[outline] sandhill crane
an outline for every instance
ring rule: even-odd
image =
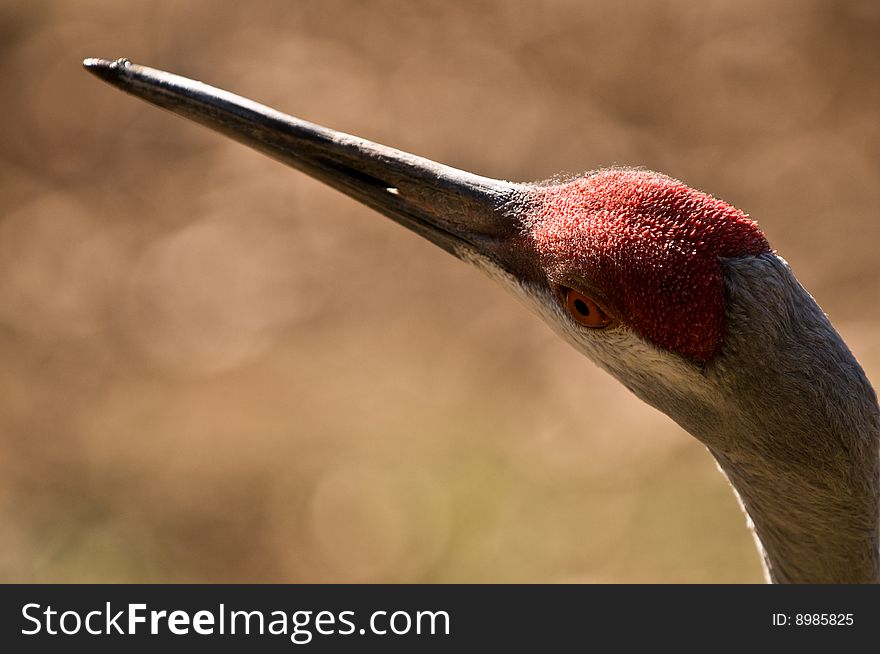
[[[729,480],[747,514],[770,582],[880,582],[878,539],[880,413],[875,394],[860,365],[786,262],[772,250],[759,226],[736,208],[661,174],[627,167],[598,170],[569,180],[544,183],[512,183],[475,175],[307,122],[205,84],[122,60],[86,59],[86,69],[119,88],[218,131],[329,184],[485,272],[520,297],[571,344],[620,381],[638,397],[670,416],[708,448]]]

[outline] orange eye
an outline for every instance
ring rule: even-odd
[[[596,328],[603,328],[608,326],[612,322],[606,314],[596,303],[593,299],[573,289],[565,289],[565,301],[566,307],[571,316],[579,323],[587,327]]]

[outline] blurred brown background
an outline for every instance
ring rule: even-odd
[[[297,172],[114,90],[80,70],[84,56],[121,57],[207,81],[307,119],[490,176],[526,180],[618,163],[659,169],[749,211],[828,313],[876,383],[880,382],[880,261],[877,256],[880,158],[880,3],[864,1],[476,2],[332,1],[292,2],[4,2],[0,2],[0,475],[0,579],[7,581],[429,581],[743,582],[761,580],[757,556],[731,491],[700,444],[570,349],[504,291],[433,246]]]

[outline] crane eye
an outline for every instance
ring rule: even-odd
[[[606,327],[611,323],[611,319],[607,315],[597,304],[593,299],[573,289],[565,289],[565,302],[566,308],[573,319],[584,326],[597,329]]]

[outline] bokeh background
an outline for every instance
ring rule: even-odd
[[[834,321],[876,384],[880,381],[880,183],[880,5],[872,0],[599,2],[405,1],[150,2],[1,0],[0,22],[0,580],[10,582],[374,582],[760,582],[759,562],[735,499],[704,448],[663,415],[647,407],[555,337],[538,319],[480,274],[356,203],[264,157],[116,91],[80,69],[84,56],[121,57],[207,81],[307,119],[489,176],[526,181],[618,163],[659,169],[749,211]]]

